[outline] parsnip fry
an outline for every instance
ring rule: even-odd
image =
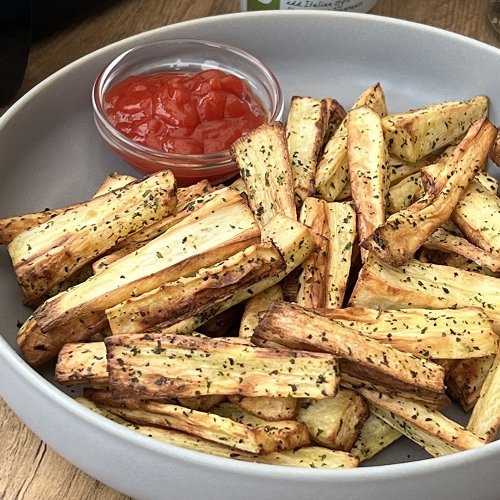
[[[12,261],[17,280],[23,292],[25,304],[35,307],[45,300],[50,289],[108,250],[121,240],[130,234],[170,213],[176,205],[175,188],[175,180],[171,172],[164,171],[78,205],[71,209],[54,217],[44,224],[36,226],[16,236],[7,247]]]
[[[370,415],[361,428],[359,437],[350,451],[351,454],[358,458],[360,462],[368,460],[387,447],[401,437],[401,433],[379,418],[374,415]]]
[[[323,147],[330,140],[336,130],[340,125],[346,116],[346,112],[342,105],[336,100],[330,97],[327,97],[322,100],[326,103],[326,110],[327,116],[326,120],[327,124],[323,140]]]
[[[222,403],[211,410],[211,413],[231,420],[247,426],[252,429],[263,431],[267,434],[267,436],[277,444],[277,449],[290,450],[310,444],[309,435],[306,426],[302,423],[295,420],[268,421],[250,414],[231,403]]]
[[[490,148],[496,134],[496,129],[488,120],[484,119],[475,123],[469,130],[434,182],[428,189],[426,195],[406,209],[392,215],[370,235],[369,239],[362,242],[364,248],[373,251],[383,260],[395,266],[401,265],[413,256],[416,251],[436,229],[448,220],[468,185],[485,162]]]
[[[436,410],[431,409],[420,403],[402,398],[395,397],[361,387],[357,388],[358,392],[369,401],[372,413],[421,446],[433,456],[442,456],[460,451],[479,447],[485,444],[484,440],[478,437],[458,424],[452,421]]]
[[[251,415],[261,418],[268,421],[287,420],[295,418],[297,409],[297,399],[290,397],[252,397],[230,396],[229,401]]]
[[[148,242],[164,233],[172,227],[182,221],[196,210],[200,208],[208,202],[221,196],[219,192],[212,190],[208,181],[200,181],[199,183],[185,188],[178,189],[177,204],[172,214],[131,235],[114,247],[113,251],[105,255],[93,263],[94,275],[107,268],[111,263],[125,256],[134,252],[139,248]]]
[[[475,405],[466,428],[476,435],[482,438],[487,442],[491,442],[496,438],[498,429],[500,428],[500,353],[497,355],[480,391],[479,397]]]
[[[500,272],[494,272],[484,266],[478,264],[472,260],[457,254],[450,253],[434,252],[440,255],[439,261],[432,260],[431,263],[441,264],[445,264],[451,267],[454,267],[465,271],[474,272],[481,274],[498,278],[500,278]]]
[[[162,429],[154,426],[140,425],[134,424],[112,413],[107,409],[96,404],[85,398],[79,397],[75,399],[81,404],[98,414],[141,434],[172,445],[212,455],[243,460],[252,461],[256,460],[256,455],[251,454],[241,451],[237,451],[227,446],[216,443],[172,429]]]
[[[199,396],[193,397],[177,398],[179,403],[183,406],[191,409],[200,411],[207,412],[225,400],[225,396],[213,395],[206,396]]]
[[[285,267],[282,257],[273,245],[268,243],[249,247],[214,266],[200,270],[192,276],[174,281],[141,295],[126,300],[107,310],[106,314],[113,334],[136,333],[167,327],[193,316],[202,314],[215,304],[223,301],[237,293],[269,277],[277,276]]]
[[[309,196],[313,195],[315,190],[314,181],[319,154],[327,125],[327,101],[310,97],[293,96],[291,101],[289,114],[286,125],[286,136],[292,169],[294,190],[297,204],[299,205]]]
[[[388,344],[399,350],[411,353],[420,357],[435,359],[458,359],[477,358],[497,353],[498,347],[498,337],[492,329],[491,322],[486,314],[479,308],[445,309],[441,310],[423,309],[380,310],[357,307],[341,309],[329,309],[315,311],[328,318],[339,322],[346,327],[353,329],[380,342]]]
[[[415,260],[411,260],[397,269],[370,255],[363,267],[355,287],[351,296],[350,305],[387,309],[421,308],[440,309],[462,307],[480,307],[494,323],[494,331],[500,333],[500,296],[499,292],[500,279],[441,265],[421,263]]]
[[[299,304],[305,307],[314,308],[326,307],[326,277],[328,272],[329,250],[329,230],[326,219],[326,203],[325,201],[310,197],[305,199],[300,212],[299,219],[305,226],[309,227],[314,238],[315,242],[315,249],[308,258],[304,261],[298,282],[299,286],[296,301]]]
[[[251,338],[259,321],[259,313],[266,311],[275,300],[283,300],[283,295],[282,290],[280,285],[273,285],[271,287],[252,297],[247,300],[242,318],[241,319],[239,331],[239,337],[244,338]]]
[[[474,179],[455,208],[452,217],[453,222],[457,225],[470,242],[481,248],[486,252],[491,253],[494,258],[500,259],[500,198],[481,182],[481,175]]]
[[[388,214],[394,214],[410,207],[412,204],[425,195],[424,189],[422,183],[422,176],[421,172],[418,172],[407,177],[406,177],[390,188],[387,194],[387,201],[386,210]]]
[[[178,405],[161,403],[153,401],[129,402],[122,404],[116,400],[111,400],[108,405],[98,404],[106,410],[131,422],[142,425],[152,425],[164,428],[171,428],[239,450],[255,454],[266,453],[287,449],[292,449],[299,445],[308,444],[307,431],[296,422],[276,423],[276,431],[279,426],[280,434],[273,432],[272,425],[252,427],[224,416],[190,409]]]
[[[362,243],[372,234],[374,230],[385,222],[385,201],[388,184],[387,175],[387,152],[380,117],[377,113],[367,106],[362,106],[349,112],[347,124],[348,137],[347,142],[347,158],[353,199],[358,217],[357,227],[359,239]]]
[[[360,430],[369,415],[369,407],[363,398],[353,390],[341,388],[335,397],[321,400],[305,399],[300,402],[297,416],[297,420],[305,424],[312,440],[319,444],[328,448],[345,451],[350,451],[359,436]]]
[[[320,193],[322,198],[327,201],[335,201],[339,195],[345,188],[349,180],[349,172],[347,162],[347,121],[345,118],[340,124],[328,142],[321,158],[318,164],[315,182],[316,190]],[[381,116],[385,116],[387,112],[385,101],[385,97],[381,86],[377,83],[369,88],[360,95],[354,104],[352,109],[367,105]]]
[[[212,188],[207,180],[202,180],[197,183],[187,187],[177,189],[177,204],[171,215],[162,219],[139,231],[131,235],[119,244],[117,248],[127,247],[132,245],[143,244],[159,236],[175,224],[181,221],[196,209],[220,195],[217,191]]]
[[[245,184],[250,206],[261,224],[265,225],[274,215],[280,214],[296,220],[297,216],[294,198],[293,176],[283,124],[276,122],[265,124],[236,140],[231,147],[231,152],[240,167],[240,174]]]
[[[94,387],[101,386],[107,386],[108,380],[106,350],[104,342],[89,342],[87,343],[79,343],[65,344],[59,353],[55,371],[56,381],[61,384],[67,386],[86,383]]]
[[[449,360],[445,368],[446,372],[445,379],[448,394],[459,403],[465,412],[470,411],[476,403],[483,384],[494,361],[495,355],[491,355],[483,357],[457,360]]]
[[[357,467],[358,463],[358,459],[351,454],[341,451],[331,450],[323,447],[315,446],[309,446],[295,450],[272,453],[256,457],[255,461],[261,463],[295,467],[318,468],[350,468]]]
[[[477,263],[481,266],[485,266],[493,272],[500,272],[500,252],[496,255],[474,245],[464,238],[455,235],[441,228],[439,228],[427,239],[423,246],[428,249],[441,251],[447,253],[454,253]]]
[[[390,392],[406,394],[416,399],[438,405],[449,402],[444,393],[444,370],[436,364],[397,350],[388,345],[384,345],[337,322],[320,316],[297,305],[276,301],[262,319],[257,328],[254,337],[273,341],[292,348],[300,348],[323,352],[329,352],[342,359],[342,371],[365,380],[375,382]]]
[[[260,241],[260,231],[250,210],[242,196],[229,189],[220,191],[218,196],[182,221],[132,254],[118,260],[101,272],[82,283],[46,301],[21,328],[18,334],[18,342],[27,361],[33,364],[40,364],[55,356],[64,343],[86,340],[107,323],[105,310],[133,296],[152,290],[162,284],[194,273],[201,268],[210,266],[243,249]]]
[[[285,216],[277,215],[262,228],[262,242],[270,241],[279,251],[285,263],[285,269],[278,274],[258,282],[247,289],[241,290],[225,300],[214,305],[202,314],[189,318],[162,330],[164,333],[177,334],[186,334],[196,329],[210,318],[233,306],[258,294],[270,287],[280,282],[309,256],[315,244],[310,231],[303,225]]]
[[[111,390],[118,397],[129,397],[153,399],[164,397],[188,397],[204,395],[227,395],[295,397],[310,397],[321,398],[335,396],[338,382],[336,363],[332,355],[296,351],[259,348],[217,340],[157,334],[112,336],[105,339],[108,356],[108,370]]]
[[[452,143],[464,135],[464,133],[474,122],[487,116],[488,110],[488,99],[484,96],[479,96],[467,101],[458,101],[436,104],[422,108],[398,114],[389,115],[382,120],[390,153],[408,161],[413,162]]]
[[[301,208],[300,221],[310,228],[315,237],[317,249],[304,263],[302,272],[299,278],[299,288],[296,301],[300,305],[311,308],[328,307],[338,307],[342,306],[350,270],[352,250],[356,234],[356,221],[354,209],[348,204],[335,202],[329,203],[313,198],[307,198]]]
[[[0,245],[7,245],[19,234],[33,227],[46,223],[57,215],[62,214],[77,207],[78,204],[56,209],[47,209],[41,212],[10,217],[0,220]],[[104,181],[92,198],[106,194],[115,189],[119,189],[132,182],[137,181],[133,176],[111,173]]]
[[[137,181],[137,178],[133,176],[125,174],[121,174],[114,172],[107,176],[104,180],[101,185],[95,193],[93,197],[104,195],[114,190],[119,189],[133,182]]]

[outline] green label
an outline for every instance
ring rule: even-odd
[[[247,9],[252,11],[257,10],[271,10],[280,8],[280,0],[247,0]]]

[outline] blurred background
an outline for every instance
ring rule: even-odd
[[[147,30],[185,20],[240,11],[243,3],[238,0],[127,0],[3,0],[0,12],[0,72],[2,79],[0,90],[0,113],[10,103],[51,74],[74,60],[107,44]],[[454,31],[496,46],[500,48],[500,36],[496,33],[487,17],[488,4],[493,20],[499,14],[494,12],[498,7],[500,0],[378,0],[369,13],[410,20]]]

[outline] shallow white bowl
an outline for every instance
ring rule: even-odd
[[[480,93],[491,97],[491,120],[500,123],[500,50],[469,39],[428,27],[375,16],[342,13],[274,12],[237,14],[193,21],[145,33],[97,51],[61,70],[23,97],[0,120],[0,217],[60,206],[90,197],[109,171],[133,172],[102,143],[94,125],[89,94],[95,77],[105,64],[127,48],[169,37],[204,38],[240,46],[267,64],[280,80],[288,103],[292,95],[333,96],[348,108],[360,92],[378,80],[383,85],[391,113],[441,100],[469,98]],[[15,345],[16,323],[25,319],[30,312],[23,306],[6,251],[1,249],[0,260],[0,394],[27,425],[61,455],[97,479],[133,497],[143,499],[287,499],[371,499],[499,499],[500,484],[500,441],[482,448],[432,460],[406,439],[384,451],[372,464],[387,464],[350,470],[299,469],[238,462],[205,455],[160,443],[136,434],[85,409],[53,383],[51,366],[38,373],[22,362]]]

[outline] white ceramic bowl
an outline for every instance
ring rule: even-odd
[[[206,38],[238,46],[265,62],[280,80],[287,103],[292,95],[334,96],[347,107],[369,85],[380,80],[386,93],[390,112],[398,111],[436,101],[465,98],[484,93],[491,97],[491,118],[500,123],[500,50],[450,33],[397,20],[366,15],[338,13],[273,12],[239,14],[197,20],[149,32],[107,47],[74,63],[52,76],[15,104],[0,120],[0,217],[59,206],[88,198],[109,171],[133,172],[102,143],[93,123],[90,93],[94,79],[106,62],[130,47],[170,37]],[[0,394],[28,426],[60,454],[97,479],[133,497],[143,499],[282,499],[346,500],[351,499],[499,499],[500,484],[500,441],[482,448],[436,459],[426,459],[417,446],[403,440],[382,453],[373,463],[383,465],[347,470],[300,469],[244,463],[205,455],[153,441],[106,420],[75,403],[71,397],[53,383],[51,366],[37,373],[20,359],[15,345],[16,321],[25,319],[29,312],[23,306],[6,251],[1,249],[0,260]]]

